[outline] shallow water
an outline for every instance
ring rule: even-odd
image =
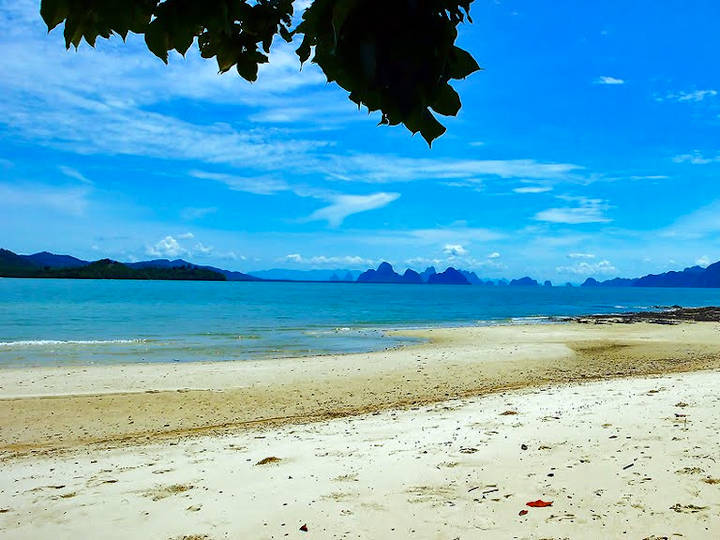
[[[383,331],[392,328],[444,325],[487,324],[512,321],[544,321],[549,316],[646,310],[669,305],[699,306],[720,304],[720,289],[572,288],[489,288],[470,286],[443,286],[313,283],[199,282],[86,280],[0,279],[0,366],[226,360],[377,350],[398,345],[404,340],[386,337]]]

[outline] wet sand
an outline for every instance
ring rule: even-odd
[[[37,455],[92,445],[97,448],[129,445],[206,434],[220,434],[288,423],[294,424],[393,409],[407,408],[512,389],[581,381],[720,368],[720,323],[704,322],[671,325],[642,323],[628,324],[591,324],[519,325],[402,331],[404,335],[428,339],[428,343],[375,353],[259,361],[191,364],[145,364],[59,368],[7,369],[0,372],[0,457],[7,459],[28,454]]]

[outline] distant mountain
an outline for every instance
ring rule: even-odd
[[[197,265],[181,259],[172,260],[164,259],[154,259],[156,260],[142,261],[130,263],[124,263],[129,267],[135,269],[168,269],[184,267],[188,267],[211,271],[222,274],[227,281],[260,281],[261,279],[250,275],[239,272],[226,270],[210,266]]]
[[[324,270],[320,269],[310,270],[301,270],[274,268],[273,269],[256,271],[251,272],[247,275],[265,280],[314,281],[330,281],[332,276],[334,275],[343,277],[342,281],[354,281],[360,272],[354,270],[342,269],[332,269]]]
[[[543,285],[545,287],[551,287],[553,286],[551,281],[550,280],[546,280]]]
[[[404,283],[411,283],[422,284],[423,282],[422,276],[417,272],[411,269],[406,269],[406,270],[402,277]]]
[[[52,268],[75,268],[88,265],[89,262],[67,255],[58,255],[45,251],[34,254],[25,256],[21,256],[30,262],[38,266]]]
[[[14,276],[22,273],[39,269],[39,266],[27,260],[27,258],[16,254],[14,252],[4,249],[0,249],[0,275],[8,277]]]
[[[377,269],[370,269],[360,274],[356,281],[359,283],[406,283],[401,275],[394,271],[392,265],[386,262],[382,262]]]
[[[470,285],[470,283],[466,277],[459,271],[452,267],[448,267],[444,272],[431,275],[428,282],[430,284],[441,284],[464,285]]]
[[[527,276],[519,279],[514,279],[508,284],[512,287],[536,287],[540,284],[535,280]]]
[[[0,276],[5,277],[40,278],[93,279],[129,279],[152,280],[203,280],[222,281],[226,279],[224,275],[218,272],[189,264],[169,267],[155,267],[133,268],[122,263],[106,259],[78,265],[74,257],[65,256],[56,256],[45,252],[39,257],[18,255],[10,251],[0,249]],[[73,266],[65,267],[50,267],[54,263],[59,264],[63,257]]]
[[[401,275],[394,270],[391,264],[384,262],[379,265],[377,269],[370,269],[362,273],[357,279],[357,283],[385,283],[408,284],[424,284],[423,275],[427,276],[427,284],[470,284],[464,275],[457,270],[451,267],[440,273],[436,273],[434,268],[430,267],[421,274],[409,268]]]
[[[436,274],[436,270],[434,266],[429,266],[420,274],[423,282],[428,282],[431,275]]]
[[[459,270],[460,272],[466,279],[470,284],[477,285],[486,285],[475,273],[475,272],[463,270]],[[492,284],[492,282],[489,283]]]
[[[616,278],[600,282],[593,278],[588,278],[581,286],[586,287],[666,287],[689,288],[720,288],[720,261],[705,268],[698,266],[689,267],[681,271],[671,271],[659,274],[650,274],[636,279]]]

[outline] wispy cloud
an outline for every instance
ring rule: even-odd
[[[191,220],[200,219],[206,216],[217,212],[219,208],[215,207],[187,207],[182,210],[180,214],[183,219],[187,220]]]
[[[617,269],[609,260],[602,260],[594,263],[582,261],[570,266],[560,266],[556,267],[556,271],[560,274],[570,274],[582,276],[586,276],[601,275],[606,276],[618,273]]]
[[[381,208],[400,198],[400,193],[390,193],[380,192],[367,195],[335,195],[329,198],[332,202],[331,204],[315,211],[306,219],[310,221],[315,220],[326,220],[330,226],[335,227],[339,226],[348,216],[359,213]]]
[[[621,85],[625,84],[625,80],[616,77],[608,76],[601,76],[594,80],[594,84],[605,85]]]
[[[339,180],[382,183],[428,179],[468,179],[486,177],[495,177],[505,179],[566,179],[584,168],[579,165],[568,163],[549,163],[528,159],[498,160],[473,160],[410,158],[388,155],[359,154],[345,157],[335,156],[331,165],[327,167],[327,175]]]
[[[513,192],[521,194],[534,194],[543,193],[547,192],[552,191],[553,188],[548,186],[525,186],[523,187],[518,187],[513,189]]]
[[[191,170],[188,175],[196,178],[212,180],[224,184],[232,190],[262,195],[271,195],[280,192],[293,190],[291,186],[283,180],[267,176],[241,176],[223,173],[219,173],[197,170]]]
[[[58,166],[61,173],[68,177],[79,181],[85,184],[92,185],[95,183],[77,170],[73,168],[65,166]]]
[[[575,203],[574,206],[570,206],[551,208],[538,212],[535,216],[535,220],[553,223],[572,224],[603,223],[612,221],[603,214],[609,209],[607,201],[600,199],[595,199],[583,197],[577,197],[559,196],[559,198],[569,202]]]
[[[711,203],[677,219],[674,223],[658,232],[659,236],[668,238],[687,239],[697,239],[709,237],[716,237],[720,230],[720,201],[715,201]]]
[[[591,253],[584,253],[575,252],[567,254],[569,255],[566,256],[571,259],[592,259],[596,258],[596,255]]]
[[[88,197],[90,193],[90,188],[71,186],[67,187],[23,182],[21,183],[0,183],[0,208],[6,212],[18,209],[40,209],[49,210],[73,216],[80,216],[84,214],[89,202]]]
[[[328,267],[326,266],[338,265],[361,266],[373,266],[377,261],[359,256],[325,256],[325,255],[306,257],[298,253],[285,255],[282,260],[286,262],[297,264]]]
[[[293,185],[281,180],[271,177],[244,177],[228,174],[195,170],[188,173],[193,177],[221,182],[233,190],[246,192],[261,195],[271,195],[282,192],[291,192],[300,197],[309,197],[331,203],[329,205],[316,210],[304,221],[326,220],[331,227],[337,227],[349,216],[358,213],[381,208],[401,197],[399,193],[391,193],[381,192],[361,195],[341,193],[331,190],[299,184]]]
[[[672,158],[675,163],[687,163],[695,165],[702,165],[712,163],[720,162],[720,153],[712,156],[707,156],[698,150],[695,150],[689,153],[677,155]]]
[[[708,98],[714,97],[718,95],[718,91],[713,89],[703,89],[705,90],[682,91],[670,93],[661,98],[658,98],[659,101],[667,100],[679,102],[700,102]]]

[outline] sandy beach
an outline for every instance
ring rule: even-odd
[[[427,343],[375,353],[250,362],[105,366],[2,370],[0,394],[2,469],[0,473],[0,529],[6,538],[86,538],[101,530],[107,538],[127,538],[131,531],[148,538],[305,538],[538,538],[661,537],[712,538],[720,534],[720,480],[717,408],[720,379],[720,324],[687,322],[679,324],[593,324],[519,325],[402,331]],[[553,505],[542,508],[525,506],[538,498]]]

